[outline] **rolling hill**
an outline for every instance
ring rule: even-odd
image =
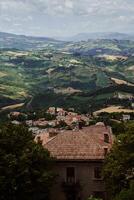
[[[108,33],[104,32],[94,32],[92,33],[80,33],[71,37],[67,37],[59,38],[61,40],[67,41],[71,41],[75,42],[82,41],[92,40],[103,39],[114,40],[112,39],[121,40],[134,40],[134,34],[130,34],[111,32]]]
[[[46,37],[37,37],[21,35],[17,35],[8,33],[0,32],[0,48],[9,49],[30,50],[44,48],[55,45],[60,43],[60,41],[58,41],[52,38]]]
[[[0,108],[14,104],[25,103],[25,108],[41,108],[45,106],[54,105],[73,107],[80,109],[97,109],[102,107],[107,104],[116,104],[128,106],[133,101],[134,91],[134,41],[122,40],[106,40],[102,39],[96,40],[91,40],[79,42],[64,42],[58,41],[48,38],[37,38],[22,36],[17,36],[1,33],[0,38],[9,38],[0,43]]]

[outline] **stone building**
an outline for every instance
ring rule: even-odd
[[[64,131],[57,133],[58,132],[43,134],[36,137],[42,141],[42,145],[49,150],[52,156],[56,158],[56,162],[54,168],[55,173],[58,175],[56,184],[52,187],[51,200],[87,200],[89,196],[93,195],[94,197],[98,197],[103,199],[107,199],[107,194],[105,189],[105,185],[101,173],[101,171],[104,159],[107,153],[111,148],[114,140],[111,129],[110,127],[106,127],[103,123],[98,123],[92,126],[86,127],[80,130],[76,130],[72,131],[70,130]]]

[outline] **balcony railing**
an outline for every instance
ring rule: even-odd
[[[68,184],[75,184],[76,182],[76,181],[75,177],[67,177],[65,182]]]
[[[80,190],[81,186],[80,181],[75,179],[76,178],[67,178],[66,180],[62,182],[62,186],[63,188],[69,190],[67,189]]]

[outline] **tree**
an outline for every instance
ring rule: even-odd
[[[92,196],[91,196],[87,199],[90,200],[103,200],[99,198],[99,199]]]
[[[131,181],[130,186],[130,188],[129,189],[125,189],[120,192],[115,198],[115,200],[133,200],[134,198],[134,181]]]
[[[109,194],[111,198],[115,198],[116,197],[117,199],[124,200],[123,198],[119,198],[123,195],[127,194],[128,191],[129,195],[129,200],[130,198],[132,185],[132,181],[134,178],[134,142],[133,125],[129,126],[126,132],[118,136],[116,141],[110,153],[107,157],[104,165],[104,169],[103,171],[104,177]],[[132,196],[131,196],[132,198],[134,197]]]
[[[54,175],[50,169],[51,167],[52,160],[48,151],[43,148],[41,144],[36,144],[33,137],[31,132],[28,132],[27,128],[23,126],[17,126],[9,124],[9,125],[1,127],[0,132],[0,199],[3,200],[49,200],[49,190],[52,183],[54,179]]]

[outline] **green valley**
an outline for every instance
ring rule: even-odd
[[[19,44],[25,43],[24,36],[20,39],[18,35],[18,46],[15,46],[13,39],[10,48],[8,47],[9,42],[7,39],[4,46],[9,48],[2,48],[2,42],[0,45],[0,97],[0,108],[18,103],[25,103],[26,108],[35,108],[47,106],[51,104],[56,105],[79,107],[86,107],[83,109],[88,109],[95,108],[94,105],[98,108],[108,104],[113,104],[130,105],[130,99],[133,99],[134,91],[134,41],[124,40],[92,40],[77,42],[63,42],[50,39],[33,39],[36,44],[40,41],[42,45],[32,46],[31,38],[25,37],[27,41],[27,46],[21,45],[25,48],[19,48]],[[43,99],[39,103],[38,99]],[[118,95],[123,92],[123,95]]]

